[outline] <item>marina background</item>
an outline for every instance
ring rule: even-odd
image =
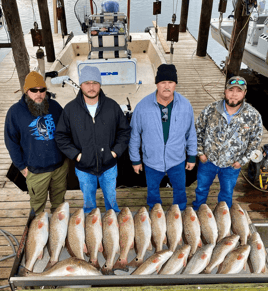
[[[156,16],[153,15],[153,4],[154,0],[131,0],[130,32],[144,32],[145,28],[153,25],[152,22],[156,20]],[[38,7],[36,0],[17,0],[21,23],[24,34],[28,34],[33,27],[34,21],[37,21],[40,30],[41,26]],[[158,15],[158,26],[166,27],[168,23],[173,23],[171,21],[173,13],[176,13],[177,17],[176,24],[180,24],[181,4],[181,0],[162,0],[161,2],[162,10],[160,15]],[[188,25],[187,23],[188,30],[196,39],[198,38],[199,24],[202,0],[190,0],[189,4]],[[65,8],[68,32],[69,34],[72,30],[75,35],[83,34],[74,13],[74,6],[77,0],[65,0]],[[219,66],[225,59],[227,55],[227,51],[209,36],[207,52],[216,63]],[[50,20],[52,28],[52,32],[54,31],[53,22],[53,0],[47,0],[50,14]],[[218,6],[219,0],[214,0],[213,3],[212,18],[219,18]],[[127,0],[118,0],[120,11],[126,13],[127,7]],[[3,28],[0,32],[0,42],[8,42],[7,31]],[[228,0],[226,12],[223,17],[226,17],[230,15],[233,9],[232,1]],[[11,49],[1,48],[0,51],[0,63],[3,59]],[[103,1],[103,0],[95,0],[99,10]],[[59,33],[61,33],[59,21]]]

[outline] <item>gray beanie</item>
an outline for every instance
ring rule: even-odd
[[[101,74],[98,68],[93,66],[85,66],[81,71],[79,78],[79,85],[80,85],[85,82],[90,81],[95,81],[101,84],[102,84],[101,78]]]

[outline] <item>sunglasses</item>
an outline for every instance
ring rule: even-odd
[[[37,93],[39,90],[40,93],[44,93],[47,89],[48,88],[35,89],[37,88],[30,88],[29,91],[33,93]]]
[[[233,84],[246,85],[245,81],[241,80],[232,80],[228,82],[228,84],[233,85]]]
[[[168,118],[168,108],[163,108],[162,111],[164,114],[162,117],[162,122],[167,122]]]

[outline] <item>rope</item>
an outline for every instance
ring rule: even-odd
[[[12,248],[13,252],[14,253],[3,258],[0,258],[0,262],[1,262],[12,257],[16,256],[16,250],[13,243],[9,237],[7,236],[11,236],[13,239],[18,249],[19,245],[19,244],[15,236],[14,236],[10,233],[4,230],[0,229],[0,233],[4,236],[9,243],[9,244]],[[3,285],[5,286],[0,286],[0,289],[3,289],[11,286],[7,285]]]
[[[241,173],[243,177],[251,186],[260,191],[266,193],[268,193],[268,191],[262,189],[257,187],[249,181],[245,175],[244,174],[241,168]]]

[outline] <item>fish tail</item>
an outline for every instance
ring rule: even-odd
[[[113,267],[114,270],[122,270],[128,272],[129,270],[128,266],[127,265],[127,259],[123,259],[119,258],[118,259]]]
[[[45,271],[46,271],[56,264],[58,262],[54,261],[49,261],[47,265],[44,270]]]
[[[135,258],[129,263],[126,265],[129,267],[137,268],[138,267],[143,263],[143,259],[141,259],[137,257]]]

